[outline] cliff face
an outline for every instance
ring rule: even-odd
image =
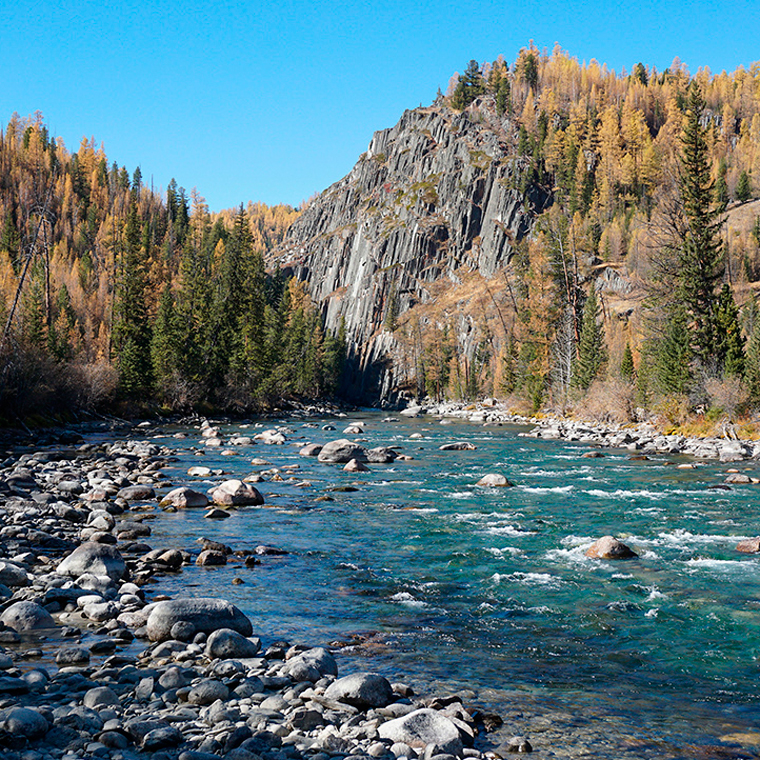
[[[343,319],[349,348],[349,392],[358,399],[388,398],[411,382],[416,370],[392,331],[397,319],[413,306],[432,300],[432,284],[446,281],[456,285],[463,273],[474,271],[487,278],[508,261],[515,242],[529,232],[536,212],[547,200],[535,189],[526,196],[516,188],[524,160],[516,157],[514,133],[504,130],[504,123],[476,103],[461,115],[436,106],[406,111],[396,126],[375,133],[368,149],[348,175],[323,192],[294,223],[283,246],[276,252],[279,262],[308,284],[313,300],[322,309],[329,329],[337,329]],[[466,344],[467,320],[466,306],[458,319]]]

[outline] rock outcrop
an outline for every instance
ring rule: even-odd
[[[307,283],[313,299],[326,316],[327,328],[334,331],[344,323],[349,353],[348,387],[357,395],[367,398],[388,397],[415,376],[415,364],[393,330],[398,316],[419,303],[431,302],[442,283],[455,284],[470,272],[488,278],[509,260],[515,243],[530,231],[536,211],[543,208],[549,197],[536,186],[519,189],[528,160],[516,154],[516,129],[507,119],[498,119],[486,104],[476,101],[461,115],[438,105],[406,111],[396,126],[375,133],[367,151],[346,177],[331,186],[310,204],[290,229],[286,241],[274,254],[278,263]],[[470,339],[477,316],[462,308],[456,315],[457,338],[466,351],[475,350]]]

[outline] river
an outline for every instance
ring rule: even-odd
[[[287,444],[231,447],[234,457],[203,446],[198,429],[165,428],[155,440],[173,447],[179,460],[164,471],[174,485],[189,484],[204,490],[223,478],[192,479],[186,469],[200,464],[224,470],[228,478],[269,470],[259,487],[267,506],[237,509],[227,520],[204,520],[202,510],[185,510],[153,520],[152,546],[194,547],[200,535],[243,549],[266,543],[288,550],[287,556],[263,558],[257,567],[189,568],[160,582],[172,594],[223,596],[244,609],[265,643],[279,639],[314,644],[340,644],[341,670],[370,669],[410,683],[419,691],[473,689],[472,700],[505,717],[504,735],[529,734],[541,757],[760,757],[758,655],[760,651],[760,561],[734,551],[738,540],[760,534],[758,486],[733,486],[730,491],[709,488],[722,481],[728,465],[704,462],[686,470],[689,460],[658,456],[633,460],[629,451],[605,449],[603,458],[587,458],[585,445],[520,437],[520,426],[490,426],[425,417],[389,419],[370,411],[341,420],[288,418],[223,426],[224,433],[252,436],[264,427],[287,426]],[[370,472],[354,474],[299,454],[300,446],[346,437],[341,429],[357,419],[365,424],[364,446],[394,445],[414,460],[370,466]],[[585,550],[598,536],[614,534],[638,552],[640,558],[616,563],[586,559]],[[516,484],[513,488],[477,488],[481,475],[500,472]],[[472,451],[440,451],[440,445],[465,440],[478,447]],[[283,480],[271,480],[273,467]]]

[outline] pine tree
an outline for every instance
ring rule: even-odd
[[[676,299],[685,303],[691,328],[692,342],[695,355],[704,367],[710,367],[715,358],[718,340],[715,309],[716,303],[715,289],[723,274],[722,209],[715,200],[706,130],[701,124],[705,106],[698,84],[695,80],[690,87],[686,123],[682,137],[681,176],[681,192],[685,222],[679,253],[679,279]]]
[[[667,315],[662,336],[653,351],[654,365],[652,369],[652,379],[657,389],[665,393],[687,393],[692,383],[692,377],[690,368],[692,353],[686,308],[683,304],[677,304],[672,307]]]
[[[743,203],[747,202],[751,198],[752,194],[751,181],[749,175],[746,170],[742,170],[738,179],[735,192],[738,200]]]
[[[751,309],[751,326],[747,343],[744,376],[746,382],[748,386],[751,401],[755,404],[760,404],[760,310],[753,301],[750,305]]]
[[[484,93],[486,88],[486,83],[480,71],[480,67],[477,61],[471,59],[464,74],[460,77],[451,99],[451,107],[457,110],[462,110],[472,103],[475,99]]]
[[[620,374],[621,378],[629,382],[633,381],[635,377],[635,369],[632,352],[629,344],[627,341],[626,343],[620,367]]]
[[[178,373],[179,365],[179,357],[182,350],[179,339],[178,322],[171,286],[167,284],[162,292],[152,332],[151,349],[151,356],[153,371],[153,376],[158,389],[165,392],[173,376]]]
[[[716,321],[718,341],[716,357],[719,371],[726,377],[741,377],[744,373],[745,358],[744,353],[744,339],[741,333],[738,310],[729,286],[725,283],[719,294],[716,306]]]
[[[607,358],[604,340],[604,328],[599,323],[600,308],[597,300],[595,284],[592,283],[588,297],[584,304],[577,358],[575,363],[573,375],[573,385],[585,391],[598,376],[605,365]]]
[[[146,289],[147,282],[146,263],[141,244],[141,231],[136,202],[133,197],[129,210],[124,237],[124,248],[121,254],[120,273],[115,296],[114,311],[114,322],[111,345],[113,358],[119,375],[120,387],[123,393],[129,396],[140,396],[151,387],[150,328],[146,305]]]

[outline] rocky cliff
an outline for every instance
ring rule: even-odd
[[[400,389],[412,385],[416,376],[414,360],[398,341],[397,321],[415,305],[432,301],[442,281],[457,285],[469,271],[488,278],[509,260],[515,242],[529,232],[536,214],[548,202],[547,194],[534,187],[526,193],[518,189],[526,160],[516,156],[516,128],[506,119],[500,119],[478,100],[461,114],[440,105],[406,111],[396,126],[378,132],[351,172],[316,198],[293,225],[284,244],[276,253],[279,263],[308,284],[313,299],[325,315],[328,328],[334,330],[344,322],[349,350],[348,392],[357,399],[391,398]],[[456,311],[457,337],[467,351],[467,337],[473,318],[464,304]]]

